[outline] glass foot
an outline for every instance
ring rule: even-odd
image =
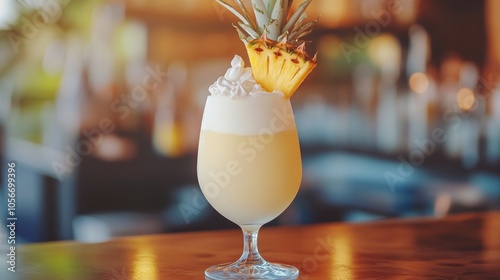
[[[255,280],[259,279],[264,280],[272,280],[276,279],[285,280],[295,280],[299,275],[299,270],[292,266],[280,264],[266,263],[257,265],[253,265],[236,262],[237,263],[232,263],[213,266],[207,269],[205,272],[206,279],[213,280],[231,279],[246,280]]]

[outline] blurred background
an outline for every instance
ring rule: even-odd
[[[100,242],[116,236],[228,228],[236,227],[213,210],[202,196],[196,178],[196,152],[201,119],[208,86],[224,73],[235,53],[246,58],[245,49],[231,25],[237,18],[211,1],[201,0],[167,1],[113,0],[0,0],[0,105],[1,205],[6,205],[6,163],[14,161],[17,165],[17,240],[32,242],[75,239],[86,242]],[[312,20],[321,15],[307,48],[312,53],[319,51],[319,65],[294,96],[293,102],[302,148],[304,176],[300,193],[288,210],[271,225],[305,224],[335,221],[359,222],[396,217],[438,216],[463,212],[500,210],[500,0],[314,0],[308,13]]]

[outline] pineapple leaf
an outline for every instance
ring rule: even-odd
[[[287,41],[289,36],[288,32],[285,33],[281,34],[277,41],[279,42],[283,41],[283,39],[287,38]]]
[[[263,0],[269,14],[271,14],[274,9],[275,5],[277,1],[281,1],[279,0]]]
[[[259,38],[259,34],[248,25],[240,22],[240,23],[237,24],[254,39],[258,39]]]
[[[268,38],[272,40],[278,40],[279,35],[279,22],[275,19],[271,19],[271,20],[267,26],[266,24],[266,29]]]
[[[298,27],[295,31],[297,31],[299,33],[304,31],[308,29],[312,29],[316,23],[317,24],[319,21],[319,17],[314,21],[312,21],[299,26]]]
[[[233,23],[233,27],[236,29],[240,39],[242,40],[245,45],[248,44],[248,40],[249,42],[252,38],[253,37],[249,37],[245,34],[246,33],[242,31],[241,28],[234,24]]]
[[[243,16],[247,19],[250,24],[251,27],[256,30],[258,28],[256,24],[252,18],[244,5],[241,0],[234,0],[238,5],[242,11],[243,12]]]
[[[233,7],[225,2],[221,0],[214,0],[218,3],[224,7],[240,19],[243,23],[249,25],[250,27],[251,23]]]
[[[317,20],[310,22],[307,23],[301,26],[296,30],[291,33],[289,39],[292,40],[296,40],[309,34],[312,32],[312,29],[317,22],[318,24],[319,19],[319,17]]]
[[[283,12],[284,0],[277,0],[277,2],[275,4],[271,14],[271,19],[273,19],[277,21],[275,33],[276,33],[274,37],[276,37],[277,38],[273,40],[276,40],[280,34],[281,28],[283,27],[282,24]]]
[[[312,1],[313,0],[307,0],[302,3],[291,17],[287,24],[285,26],[282,31],[282,33],[284,33],[290,30],[295,24],[302,14],[304,14],[304,12]]]
[[[307,18],[307,14],[305,13],[303,13],[297,21],[292,29],[292,32],[300,28],[302,24]]]
[[[288,18],[289,5],[292,0],[284,0],[283,6],[282,19],[281,17],[280,32],[284,26],[284,25]]]
[[[294,42],[294,45],[298,44],[300,38],[301,38],[308,35],[312,32],[312,29],[308,29],[301,32],[297,32],[297,33],[291,35],[290,38],[291,41]]]
[[[262,0],[252,0],[252,5],[259,29],[263,32],[263,31],[265,27],[269,22],[270,21],[270,17],[268,13],[265,5]]]

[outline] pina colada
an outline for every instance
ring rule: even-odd
[[[302,174],[300,153],[297,133],[295,127],[275,133],[265,128],[261,130],[272,133],[251,134],[236,133],[243,132],[240,128],[235,131],[216,131],[202,129],[199,146],[198,177],[203,193],[213,207],[226,218],[239,225],[262,225],[274,219],[288,207],[298,192]],[[262,99],[257,102],[267,103],[267,99],[280,97],[262,95],[262,96],[247,98]],[[207,105],[216,106],[219,102],[212,100]],[[236,100],[243,105],[247,100]],[[227,97],[209,97],[218,99]]]
[[[289,100],[282,92],[267,92],[254,80],[250,68],[245,68],[242,58],[237,55],[231,63],[232,67],[209,89],[211,94],[207,99],[202,122],[198,155],[198,179],[203,193],[211,205],[221,214],[241,227],[244,232],[245,243],[244,252],[240,260],[232,264],[211,267],[206,272],[207,279],[295,279],[299,270],[290,266],[268,263],[259,256],[257,248],[257,231],[264,224],[274,219],[288,207],[297,194],[301,182],[302,172],[300,149],[293,111]]]
[[[290,280],[298,278],[299,270],[292,266],[267,262],[261,257],[257,247],[258,232],[261,226],[275,218],[287,208],[297,194],[302,176],[300,149],[290,99],[296,90],[317,64],[316,55],[312,59],[306,52],[304,36],[310,33],[315,22],[308,22],[305,10],[313,0],[305,0],[294,9],[293,0],[266,0],[252,1],[252,12],[241,0],[228,1],[214,0],[238,17],[240,22],[234,26],[245,45],[252,68],[245,68],[241,57],[235,56],[228,71],[209,88],[211,95],[207,98],[200,136],[198,160],[198,179],[203,193],[211,205],[221,214],[241,227],[244,235],[244,244],[242,256],[236,262],[213,266],[204,271],[207,280],[231,279]]]

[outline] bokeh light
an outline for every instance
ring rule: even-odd
[[[409,83],[409,85],[412,91],[419,94],[423,94],[424,93],[428,90],[430,83],[429,79],[426,74],[422,73],[415,73],[410,76]]]
[[[373,39],[370,43],[368,50],[368,54],[370,58],[379,68],[390,71],[396,71],[400,65],[401,57],[401,49],[400,44],[398,40],[395,36],[391,34],[385,33]]]
[[[463,88],[458,91],[457,98],[457,102],[460,109],[467,111],[471,110],[475,103],[475,98],[474,94],[472,90],[468,88]]]

